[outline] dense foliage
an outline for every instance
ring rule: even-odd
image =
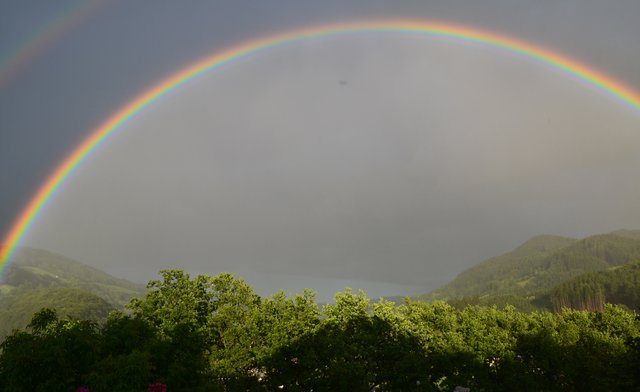
[[[15,332],[0,345],[0,391],[74,391],[82,385],[92,391],[143,391],[151,384],[166,383],[168,391],[262,390],[400,390],[451,391],[458,385],[481,391],[629,390],[640,387],[637,370],[640,365],[640,320],[636,314],[620,307],[608,306],[601,312],[567,310],[557,314],[546,312],[520,313],[509,307],[504,308],[471,306],[458,310],[443,302],[428,303],[408,301],[399,306],[383,300],[373,304],[362,292],[354,293],[349,290],[336,294],[335,303],[319,308],[312,293],[307,291],[292,297],[281,293],[262,299],[244,281],[229,274],[191,278],[180,270],[164,270],[161,280],[149,282],[147,296],[131,301],[129,314],[113,313],[102,326],[90,321],[61,320],[49,309],[35,314],[28,329]]]

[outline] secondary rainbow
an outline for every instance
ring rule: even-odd
[[[60,12],[52,19],[47,23],[43,25],[23,41],[13,50],[9,52],[0,59],[0,88],[19,72],[27,67],[28,63],[51,46],[64,35],[76,27],[89,19],[103,8],[107,6],[107,2],[100,0],[92,0],[90,1],[82,1],[76,4],[70,6]]]
[[[2,242],[4,246],[0,250],[0,274],[10,262],[16,247],[20,244],[39,215],[65,181],[82,162],[109,137],[116,133],[130,119],[160,98],[204,73],[218,68],[233,61],[277,46],[325,37],[355,33],[400,33],[421,34],[433,37],[440,37],[481,44],[519,54],[525,57],[551,66],[579,79],[640,113],[640,95],[631,88],[596,70],[563,55],[508,36],[448,23],[407,20],[383,20],[324,25],[271,36],[247,42],[204,58],[175,73],[133,99],[109,117],[59,165],[40,188],[21,212]]]

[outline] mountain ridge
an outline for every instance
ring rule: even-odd
[[[441,300],[462,304],[466,303],[485,304],[505,304],[516,302],[522,305],[536,303],[541,306],[551,309],[552,290],[563,283],[582,275],[602,271],[640,261],[640,230],[619,230],[604,234],[598,234],[579,239],[549,235],[534,236],[512,250],[501,255],[487,259],[461,272],[451,282],[418,298],[426,301]]]

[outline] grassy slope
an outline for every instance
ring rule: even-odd
[[[26,327],[33,313],[44,307],[55,308],[62,317],[70,316],[84,319],[99,320],[104,318],[111,310],[121,308],[133,297],[142,297],[146,291],[144,286],[114,277],[102,271],[57,254],[42,250],[30,248],[21,248],[15,254],[14,262],[8,267],[0,289],[0,340],[14,329]]]
[[[55,309],[61,318],[69,317],[96,321],[103,320],[114,307],[103,299],[87,291],[75,288],[51,287],[50,288],[28,289],[17,289],[18,292],[11,295],[2,297],[0,301],[0,340],[17,328],[24,328],[30,321],[33,314],[44,307]]]
[[[120,307],[126,303],[133,297],[142,296],[145,291],[144,286],[130,282],[124,279],[116,278],[98,269],[86,265],[79,262],[51,252],[30,248],[21,248],[16,252],[13,264],[9,266],[3,285],[5,290],[12,288],[33,289],[37,288],[56,287],[78,288],[92,293],[112,304],[116,307]]]

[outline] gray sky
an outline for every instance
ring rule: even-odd
[[[534,234],[550,233],[577,237],[616,229],[640,227],[640,183],[636,180],[640,159],[640,115],[570,77],[535,62],[487,47],[405,35],[365,34],[328,39],[270,50],[202,78],[166,97],[133,120],[80,168],[46,209],[25,244],[55,251],[136,281],[146,281],[163,267],[180,267],[195,273],[235,272],[247,278],[263,294],[282,286],[290,291],[311,285],[323,299],[345,285],[365,288],[371,295],[417,293],[436,288],[470,265],[514,247]],[[637,67],[640,62],[640,3],[633,1],[363,1],[317,2],[281,1],[107,2],[48,45],[0,87],[0,180],[2,184],[0,226],[4,231],[44,178],[95,126],[133,96],[196,59],[245,40],[315,24],[376,17],[438,19],[508,34],[572,56],[640,90]],[[0,4],[0,54],[4,57],[61,10],[41,2],[17,1]]]

